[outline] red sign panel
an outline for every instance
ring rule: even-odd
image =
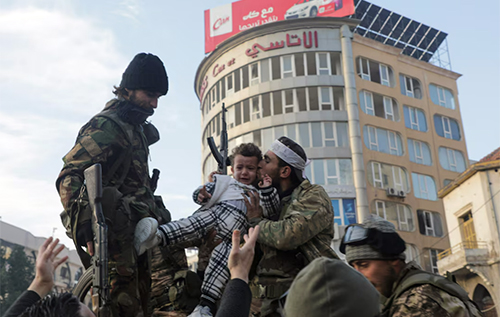
[[[257,26],[282,20],[316,16],[343,17],[354,14],[355,10],[354,4],[354,0],[257,0],[242,0],[211,9],[205,11],[205,54],[214,50],[218,44],[230,37],[240,32]]]

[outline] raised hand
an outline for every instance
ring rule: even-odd
[[[54,240],[51,236],[39,247],[36,263],[36,272],[35,277],[28,289],[34,291],[39,294],[40,297],[45,297],[51,290],[54,285],[54,281],[53,279],[54,273],[58,266],[68,259],[68,256],[56,260],[57,255],[64,249],[64,245],[61,245],[56,248],[59,242],[59,239]]]
[[[240,231],[238,230],[233,231],[232,240],[232,248],[231,252],[229,256],[228,265],[231,274],[231,278],[239,278],[243,280],[248,283],[249,279],[248,275],[252,264],[255,252],[255,246],[258,236],[260,229],[258,225],[253,228],[250,228],[248,234],[245,234],[244,237],[245,242],[244,246],[240,248]]]

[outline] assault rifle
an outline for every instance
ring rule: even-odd
[[[107,317],[111,316],[110,309],[110,302],[108,278],[108,251],[107,228],[101,205],[102,191],[102,170],[100,164],[95,164],[85,170],[84,173],[89,203],[92,210],[92,225],[94,249],[94,254],[92,257],[93,281],[92,288],[92,301],[93,309],[98,317]]]
[[[223,175],[227,175],[227,166],[230,165],[230,161],[228,157],[228,144],[227,127],[225,114],[227,111],[224,104],[223,102],[222,106],[221,127],[222,127],[220,135],[220,145],[219,143],[220,152],[217,148],[213,137],[207,138],[207,142],[210,148],[212,154],[216,160],[218,164],[218,168],[217,172]]]

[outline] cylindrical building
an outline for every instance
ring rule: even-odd
[[[211,135],[218,143],[222,103],[226,105],[229,149],[242,142],[253,142],[265,152],[273,140],[285,134],[303,146],[311,162],[306,171],[311,182],[322,185],[331,198],[337,225],[343,226],[360,221],[371,212],[392,221],[408,245],[407,256],[431,271],[437,271],[437,253],[449,247],[448,239],[441,239],[446,233],[443,203],[437,197],[437,190],[467,167],[468,160],[457,97],[456,79],[461,75],[429,63],[429,58],[447,35],[423,25],[388,29],[389,22],[380,21],[378,27],[373,21],[384,18],[380,14],[375,20],[367,15],[385,10],[370,4],[362,12],[361,7],[368,3],[362,1],[355,11],[361,20],[327,17],[294,19],[265,24],[239,33],[224,41],[201,62],[196,75],[195,90],[200,100],[202,116],[202,180],[217,167],[206,141]],[[389,20],[400,16],[395,14],[384,17]],[[396,21],[407,21],[400,17]]]

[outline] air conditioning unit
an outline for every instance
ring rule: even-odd
[[[405,198],[406,196],[406,195],[405,191],[401,190],[398,191],[398,196],[402,198]]]
[[[387,188],[386,191],[387,196],[396,196],[397,198],[398,194],[398,191],[394,188]]]

